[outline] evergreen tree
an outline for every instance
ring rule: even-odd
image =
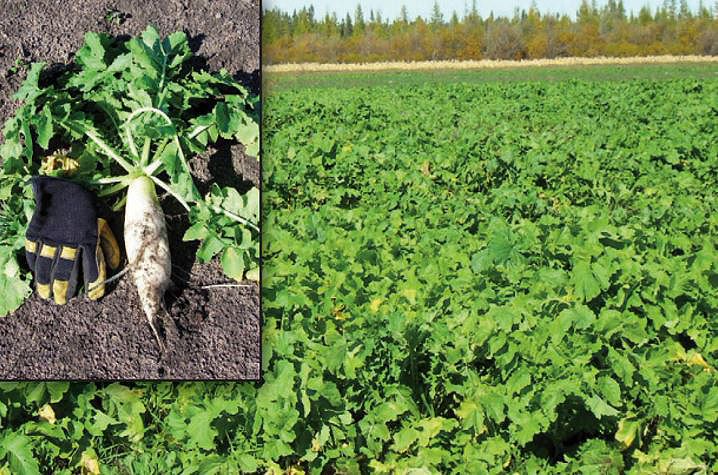
[[[402,5],[400,11],[400,22],[406,25],[409,23],[408,12],[406,6],[407,5]],[[718,6],[718,1],[717,4]]]
[[[348,12],[347,14],[343,24],[343,36],[350,36],[352,35],[354,30],[351,18]]]
[[[441,11],[437,1],[435,0],[434,4],[432,8],[432,15],[430,21],[433,28],[436,28],[440,26],[444,23],[443,15]]]
[[[459,19],[456,11],[455,9],[452,13],[452,15],[450,21],[451,26],[454,27],[458,26],[459,22]]]
[[[718,55],[718,0],[700,1],[697,10],[691,10],[688,0],[662,0],[654,15],[652,7],[645,5],[636,14],[626,11],[624,0],[601,0],[601,7],[596,6],[597,0],[582,0],[574,21],[566,15],[541,14],[534,0],[528,10],[516,9],[512,18],[491,15],[483,21],[478,13],[477,0],[464,0],[464,14],[461,19],[455,10],[445,19],[436,0],[426,20],[420,16],[410,19],[406,5],[402,6],[398,17],[391,22],[391,29],[379,11],[371,9],[366,24],[360,4],[339,21],[335,12],[316,19],[314,5],[284,13],[278,9],[263,10],[262,44],[264,64],[310,60],[333,62],[361,61],[422,60],[432,59],[529,58],[565,56],[611,56],[689,53]]]
[[[354,23],[354,33],[362,33],[365,29],[365,23],[361,6],[362,5],[358,4],[355,10]]]
[[[686,0],[680,0],[679,13],[679,18],[684,19],[688,19],[692,16]]]

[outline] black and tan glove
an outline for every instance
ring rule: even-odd
[[[44,176],[36,176],[31,179],[35,202],[35,210],[26,233],[25,245],[27,262],[34,275],[39,296],[44,299],[53,299],[56,304],[64,304],[76,293],[82,262],[82,272],[87,296],[95,301],[105,294],[104,282],[107,278],[106,268],[116,269],[120,263],[120,251],[116,240],[105,220],[98,217],[93,194],[80,185],[66,180]]]

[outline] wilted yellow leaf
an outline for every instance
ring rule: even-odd
[[[316,437],[312,439],[312,443],[311,450],[314,452],[319,452],[321,449],[321,445],[318,439]]]
[[[93,450],[87,450],[82,453],[82,456],[80,462],[82,473],[84,475],[99,475],[100,473],[99,463]]]
[[[72,158],[61,155],[53,155],[43,158],[40,168],[40,173],[48,175],[61,175],[67,177],[73,176],[79,170],[79,163]],[[51,173],[53,172],[60,172],[58,173]]]
[[[38,410],[38,414],[41,420],[44,420],[53,425],[56,421],[56,417],[53,409],[49,404],[45,404]]]

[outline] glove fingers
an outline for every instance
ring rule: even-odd
[[[51,285],[52,270],[58,248],[44,243],[39,243],[39,248],[34,263],[35,265],[34,270],[37,292],[40,297],[44,299],[49,299],[51,295]]]
[[[37,253],[38,243],[34,241],[30,240],[26,238],[25,241],[25,252],[27,263],[30,269],[34,273],[35,271],[35,265],[37,257]]]
[[[82,246],[82,253],[83,270],[85,287],[88,298],[96,300],[103,296],[105,289],[104,282],[106,279],[106,267],[104,255],[101,249],[99,239],[94,247],[88,246]]]
[[[67,246],[62,246],[59,256],[56,260],[52,272],[52,292],[55,303],[60,304],[64,304],[74,295],[77,285],[79,270],[79,258],[80,249]]]
[[[120,264],[120,250],[116,239],[107,221],[102,218],[98,218],[97,222],[98,226],[98,238],[99,238],[107,265],[113,270],[118,268]]]

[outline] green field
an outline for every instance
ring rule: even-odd
[[[718,471],[718,326],[715,319],[718,308],[718,194],[718,80],[693,77],[686,79],[649,80],[481,81],[447,84],[442,80],[387,84],[388,75],[372,78],[372,87],[350,87],[356,75],[327,75],[319,88],[290,87],[288,80],[265,100],[263,175],[264,242],[263,304],[268,362],[265,387],[277,387],[268,403],[278,425],[264,427],[255,435],[259,445],[275,441],[282,466],[297,465],[319,474],[328,467],[341,473],[411,473],[704,474]],[[342,88],[323,87],[341,81]]]
[[[337,88],[279,88],[263,97],[263,383],[78,383],[0,382],[0,475],[71,474],[385,474],[620,474],[705,475],[718,472],[718,193],[718,78],[695,75],[663,80],[610,81],[606,80],[433,82],[380,84]]]
[[[440,69],[428,71],[391,71],[321,72],[263,73],[263,93],[265,97],[290,89],[317,88],[345,88],[383,86],[401,86],[426,84],[503,82],[512,81],[560,81],[574,79],[596,81],[637,79],[650,80],[677,79],[718,79],[718,67],[715,62],[694,63],[696,62],[664,64],[640,63],[632,64],[539,66],[492,68],[473,70]]]

